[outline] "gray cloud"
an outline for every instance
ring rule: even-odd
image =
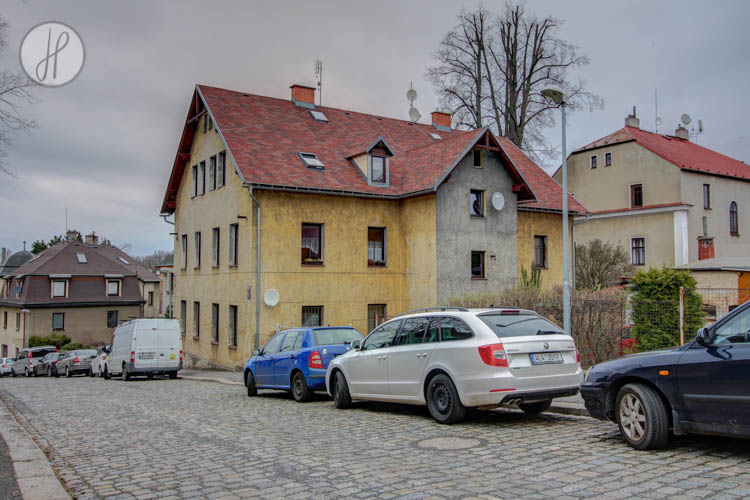
[[[18,136],[8,159],[20,179],[0,178],[0,244],[18,250],[23,242],[63,232],[67,206],[70,225],[87,232],[93,229],[117,243],[130,242],[136,255],[172,247],[171,227],[157,217],[194,84],[200,83],[287,99],[291,82],[313,83],[313,60],[324,59],[324,105],[406,119],[408,103],[404,95],[411,81],[420,94],[416,104],[426,121],[437,102],[423,75],[442,36],[453,26],[460,5],[452,1],[313,2],[179,1],[150,2],[32,1],[6,4],[2,14],[12,25],[1,67],[20,71],[17,53],[22,36],[34,25],[49,19],[70,23],[82,36],[87,52],[86,65],[76,81],[60,89],[40,89],[40,103],[24,108],[41,126],[34,134]],[[750,14],[750,3],[739,1],[709,2],[601,2],[528,1],[527,10],[566,19],[562,34],[591,58],[591,64],[578,75],[606,100],[604,110],[572,116],[568,128],[568,149],[573,149],[619,128],[633,105],[637,106],[643,128],[654,130],[654,89],[658,89],[662,132],[673,132],[682,112],[703,120],[707,131],[696,140],[701,144],[742,160],[750,160],[745,128],[750,105],[744,95],[748,73],[745,52],[750,37],[744,25]],[[559,127],[547,131],[552,142],[559,143]],[[502,2],[485,2],[486,8],[500,10]]]

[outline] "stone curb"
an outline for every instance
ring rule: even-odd
[[[238,382],[223,378],[209,377],[204,377],[188,375],[180,375],[180,378],[184,379],[200,381],[213,382],[228,385],[242,386],[245,385],[241,382]]]
[[[0,404],[0,433],[7,443],[18,486],[22,495],[25,500],[70,500],[70,497],[63,487],[54,473],[47,458],[28,433],[16,421],[4,404]]]

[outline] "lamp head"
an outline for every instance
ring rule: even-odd
[[[561,89],[554,87],[549,87],[542,90],[541,94],[546,98],[552,101],[558,105],[564,104],[567,102],[567,98]]]

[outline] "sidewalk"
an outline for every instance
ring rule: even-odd
[[[187,379],[214,382],[230,385],[244,386],[243,378],[243,374],[239,372],[213,370],[191,369],[184,369],[179,372],[179,377]],[[555,413],[570,414],[574,415],[589,416],[582,398],[579,394],[575,396],[555,399],[549,411]]]

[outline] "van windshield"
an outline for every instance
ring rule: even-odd
[[[354,340],[360,340],[364,337],[357,330],[348,328],[344,329],[321,329],[313,331],[316,345],[318,346],[350,343]]]
[[[498,338],[555,334],[567,335],[560,327],[549,321],[539,316],[526,314],[521,315],[485,314],[477,316],[486,324],[491,328]]]

